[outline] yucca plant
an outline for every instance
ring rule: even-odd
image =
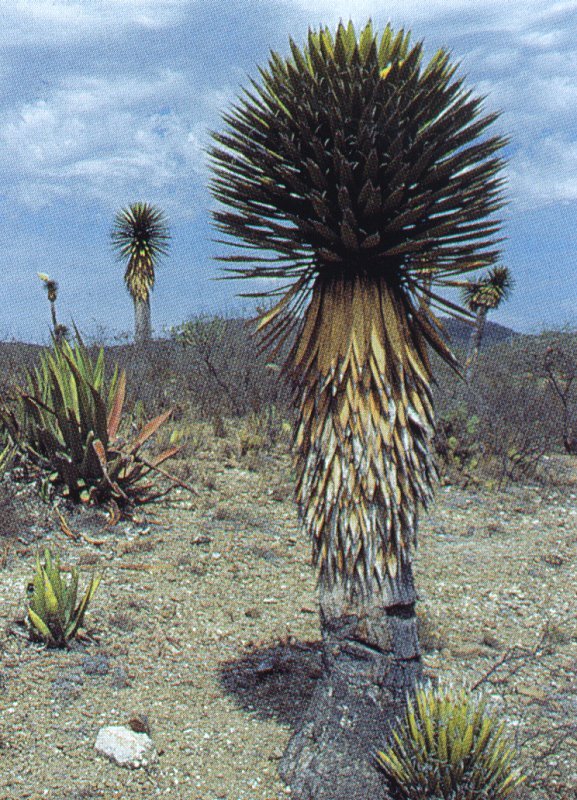
[[[145,342],[151,338],[151,326],[150,293],[154,286],[156,267],[161,256],[167,253],[170,236],[164,213],[158,208],[148,203],[138,202],[119,211],[116,216],[111,236],[112,244],[120,259],[128,259],[124,278],[128,290],[133,300],[135,313],[135,342],[140,343]]]
[[[512,768],[513,750],[504,736],[504,723],[488,712],[485,700],[475,701],[464,689],[434,688],[419,687],[413,700],[409,698],[404,716],[392,734],[392,741],[386,749],[377,753],[378,763],[406,800],[478,800],[505,800],[525,779],[518,770]]]
[[[177,454],[181,448],[172,446],[150,460],[141,452],[142,448],[171,415],[169,410],[145,424],[129,442],[119,435],[126,390],[126,374],[115,369],[106,387],[104,356],[102,348],[93,362],[78,333],[74,349],[65,340],[40,356],[40,366],[27,373],[26,389],[20,391],[15,409],[0,408],[0,415],[14,442],[39,466],[52,472],[53,481],[64,485],[66,494],[74,501],[101,502],[112,500],[121,505],[150,502],[162,495],[146,477],[151,472],[165,472],[159,467],[163,462]]]
[[[509,269],[503,266],[496,266],[487,272],[484,276],[474,281],[465,282],[461,290],[462,298],[465,305],[476,315],[474,327],[471,333],[469,348],[466,364],[466,377],[469,382],[474,374],[486,325],[487,316],[490,310],[494,310],[505,300],[509,297],[513,287],[513,281]]]
[[[72,567],[70,583],[66,582],[62,575],[59,556],[53,556],[49,548],[44,548],[44,563],[41,563],[39,553],[36,558],[36,571],[33,581],[28,588],[29,601],[28,614],[32,637],[43,640],[49,647],[67,647],[69,641],[75,637],[83,621],[86,610],[101,581],[101,576],[97,575],[92,577],[81,600],[77,603],[79,573],[76,567]]]
[[[51,312],[53,335],[56,341],[60,342],[66,337],[68,330],[66,326],[59,323],[58,324],[56,312],[56,302],[58,294],[58,285],[56,281],[44,273],[37,273],[39,278],[43,281],[47,294],[48,299],[50,304]]]
[[[447,52],[441,49],[424,65],[422,44],[411,46],[409,34],[387,27],[379,37],[369,23],[357,36],[352,24],[311,32],[303,49],[291,40],[288,59],[272,52],[269,63],[224,119],[226,130],[214,134],[212,192],[221,205],[214,212],[217,227],[238,251],[225,259],[238,265],[227,269],[235,277],[261,280],[257,295],[281,297],[258,321],[264,347],[293,342],[283,369],[293,383],[298,411],[295,437],[297,506],[313,547],[313,560],[318,570],[326,672],[303,727],[289,747],[280,768],[297,795],[332,800],[379,796],[380,788],[364,760],[378,723],[375,707],[392,714],[404,703],[404,693],[420,675],[411,552],[415,543],[419,508],[430,503],[435,475],[431,443],[433,419],[429,346],[456,367],[434,308],[471,318],[471,313],[443,298],[438,287],[454,284],[455,277],[495,263],[499,254],[495,213],[502,203],[499,153],[504,138],[485,134],[497,115],[482,113],[482,101],[465,89]],[[353,708],[355,723],[336,724],[349,718]],[[261,279],[281,280],[269,288]]]

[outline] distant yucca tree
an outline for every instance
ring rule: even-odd
[[[508,268],[503,266],[496,266],[490,270],[482,277],[475,281],[466,282],[461,291],[463,303],[476,315],[475,325],[471,333],[468,356],[466,362],[466,377],[469,382],[475,371],[481,344],[485,329],[488,312],[497,308],[509,295],[513,287],[513,281]]]
[[[140,343],[151,339],[151,326],[150,293],[155,283],[155,271],[159,258],[167,253],[170,236],[164,213],[158,208],[147,203],[137,202],[117,213],[111,236],[113,248],[117,251],[119,259],[128,259],[125,275],[125,282],[134,304],[135,314],[135,342]]]
[[[56,311],[56,302],[58,295],[58,284],[55,280],[50,278],[46,273],[37,273],[38,277],[43,281],[47,294],[51,309],[52,327],[54,337],[56,342],[59,343],[64,339],[65,339],[68,332],[66,326],[58,323]]]
[[[464,89],[443,49],[424,67],[421,44],[411,47],[408,34],[387,29],[378,37],[369,22],[358,38],[351,23],[339,25],[335,36],[326,28],[310,32],[303,50],[291,41],[291,58],[271,54],[269,65],[224,118],[227,130],[214,134],[212,192],[225,207],[215,210],[216,224],[228,242],[243,248],[226,259],[248,265],[228,269],[239,278],[284,279],[286,284],[257,294],[282,297],[259,321],[264,346],[279,345],[293,333],[296,339],[283,368],[293,382],[298,410],[296,434],[297,499],[301,518],[313,541],[313,561],[318,569],[326,672],[300,733],[294,737],[280,767],[297,797],[333,800],[385,796],[370,761],[371,741],[403,705],[405,693],[420,675],[411,551],[416,539],[418,507],[430,502],[435,474],[431,452],[433,417],[427,344],[455,365],[432,308],[466,313],[437,294],[436,287],[453,282],[454,276],[494,263],[499,255],[494,236],[500,225],[493,215],[500,205],[501,137],[480,138],[496,115],[480,115],[481,102]]]

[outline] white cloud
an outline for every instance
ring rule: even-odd
[[[236,95],[237,68],[232,54],[227,86],[212,81],[207,68],[202,96],[192,95],[193,67],[178,53],[178,67],[158,69],[151,75],[120,74],[109,76],[103,43],[116,36],[115,53],[122,52],[122,37],[137,29],[166,28],[159,35],[164,64],[172,64],[171,34],[199,0],[12,0],[0,38],[16,46],[24,42],[61,47],[62,42],[89,41],[99,70],[91,75],[82,74],[82,66],[71,67],[39,89],[39,84],[0,113],[0,170],[7,195],[28,205],[45,205],[60,197],[93,198],[112,206],[118,194],[129,195],[138,184],[189,205],[190,185],[207,183],[202,145],[206,139],[205,124]],[[573,153],[577,143],[577,0],[545,4],[538,0],[508,4],[498,0],[407,0],[391,12],[393,25],[406,23],[431,49],[440,44],[450,47],[474,91],[488,95],[487,108],[504,111],[497,128],[511,137],[510,182],[513,199],[543,204],[552,198],[576,201],[577,169]],[[352,18],[360,26],[371,15],[377,26],[383,26],[382,6],[373,0],[283,0],[287,14],[279,14],[279,25],[295,36],[295,16],[314,25]],[[218,43],[222,55],[238,32],[231,30],[230,39]],[[190,29],[190,43],[204,33]],[[212,0],[216,16],[224,0]],[[237,79],[244,86],[248,82],[243,71]],[[125,69],[130,71],[130,54]]]
[[[167,201],[168,205],[183,204],[182,213],[190,205],[191,179],[205,169],[202,145],[203,127],[200,119],[194,119],[189,108],[202,108],[202,98],[196,98],[196,107],[186,102],[187,85],[182,74],[166,70],[147,80],[118,77],[108,79],[91,77],[70,79],[43,99],[28,103],[0,117],[0,169],[5,189],[14,199],[28,206],[41,207],[50,204],[57,198],[96,199],[108,207],[117,207],[120,197],[144,196],[151,192]]]
[[[38,44],[93,39],[105,36],[117,36],[129,28],[160,28],[175,23],[183,11],[191,5],[191,0],[12,0],[2,8],[3,22],[0,34],[0,42],[6,45],[23,44]]]
[[[308,14],[314,27],[319,19],[324,24],[330,24],[341,19],[348,21],[351,17],[355,23],[362,24],[370,17],[375,21],[390,18],[393,25],[407,24],[411,26],[427,22],[434,24],[442,20],[444,29],[466,29],[470,34],[476,30],[499,30],[516,31],[523,30],[532,24],[539,28],[540,22],[554,19],[577,8],[577,2],[557,2],[544,9],[543,0],[526,0],[522,3],[518,0],[515,4],[501,0],[406,0],[396,6],[385,7],[373,0],[306,0],[285,0],[286,5]]]
[[[577,202],[577,140],[571,140],[560,132],[541,139],[530,149],[522,152],[511,165],[508,171],[512,192],[518,204],[522,207],[530,208],[536,205],[545,205],[555,203],[570,203]]]

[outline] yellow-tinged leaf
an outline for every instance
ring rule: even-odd
[[[305,313],[305,318],[301,334],[299,338],[298,344],[294,353],[293,362],[298,367],[307,353],[311,343],[316,339],[315,332],[319,322],[319,314],[322,298],[322,290],[320,282],[316,281],[313,287],[311,299]]]
[[[384,375],[386,371],[386,353],[381,338],[383,335],[382,329],[377,326],[374,320],[371,329],[371,345],[376,365],[380,374]]]
[[[385,333],[392,347],[392,349],[397,358],[401,358],[405,348],[405,343],[403,340],[399,326],[399,322],[396,307],[389,288],[382,284],[380,294],[382,315]]]
[[[43,587],[47,613],[50,615],[55,615],[58,613],[59,605],[58,599],[55,593],[49,578],[45,571],[43,571],[43,580],[44,584]]]
[[[54,638],[49,628],[39,616],[30,608],[28,608],[28,615],[30,620],[33,625],[39,632],[47,641],[52,641]]]
[[[304,286],[307,280],[306,276],[302,276],[286,293],[279,302],[268,311],[260,316],[256,330],[260,331],[276,318],[278,315]]]

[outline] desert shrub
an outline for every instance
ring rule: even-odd
[[[484,701],[475,702],[463,688],[458,692],[450,688],[421,688],[417,689],[414,700],[408,699],[405,714],[392,733],[392,740],[386,749],[377,754],[377,762],[405,800],[473,800],[477,798],[500,800],[510,795],[525,778],[510,766],[514,752],[503,737],[504,724],[488,713]]]
[[[126,375],[115,368],[107,387],[103,349],[93,361],[79,336],[73,348],[66,340],[41,353],[39,365],[26,373],[25,388],[19,390],[11,407],[4,405],[0,410],[0,416],[13,442],[27,458],[48,473],[52,482],[63,487],[64,493],[74,501],[97,502],[115,501],[120,505],[148,502],[161,495],[146,477],[181,449],[175,445],[149,460],[142,452],[143,447],[170,415],[170,410],[145,424],[128,443],[119,434],[126,388]]]
[[[447,646],[447,636],[444,628],[433,614],[430,608],[422,605],[418,605],[416,610],[418,639],[421,650],[425,653],[430,653],[441,650]]]
[[[524,345],[522,354],[525,364],[526,373],[531,374],[538,383],[545,386],[550,404],[550,416],[554,416],[558,443],[563,445],[565,451],[574,455],[577,454],[577,333],[569,328],[559,331],[545,331],[537,337],[528,338]]]
[[[239,430],[240,450],[241,456],[273,448],[282,441],[289,442],[292,429],[291,422],[280,414],[276,406],[267,404],[260,412],[251,412],[245,419]]]
[[[483,450],[479,435],[479,417],[475,414],[470,414],[466,403],[462,403],[452,409],[447,411],[438,418],[434,442],[435,451],[437,456],[437,463],[441,480],[447,478],[454,479],[455,473],[460,474],[466,484],[474,476],[482,456]]]
[[[515,376],[499,370],[486,377],[477,388],[475,406],[479,419],[478,435],[482,445],[484,470],[502,487],[513,481],[537,479],[539,467],[544,455],[554,446],[555,432],[551,425],[550,404],[544,387],[537,385],[533,379],[525,376]]]
[[[86,610],[101,580],[101,576],[93,576],[81,600],[77,603],[79,573],[76,567],[72,567],[70,583],[66,583],[61,573],[59,555],[53,556],[49,549],[45,548],[43,565],[38,554],[36,560],[36,572],[33,580],[28,589],[29,604],[28,609],[28,618],[32,638],[42,640],[50,647],[66,647],[69,641],[75,637],[83,621]]]
[[[278,378],[278,367],[258,351],[258,342],[251,333],[255,326],[245,320],[200,316],[172,329],[172,339],[182,347],[186,363],[185,370],[188,377],[188,390],[192,392],[197,400],[202,414],[212,416],[217,411],[224,415],[243,416],[251,412],[259,412],[262,408],[272,405],[286,407],[289,402],[289,392],[284,382]]]
[[[469,385],[445,368],[439,370],[435,394],[437,421],[435,443],[441,477],[452,482],[488,482],[502,488],[511,482],[542,480],[544,474],[541,468],[543,457],[548,453],[560,449],[561,433],[564,425],[559,406],[555,403],[545,375],[537,370],[537,354],[544,352],[545,344],[537,337],[519,337],[510,342],[489,347],[480,357],[474,381]]]

